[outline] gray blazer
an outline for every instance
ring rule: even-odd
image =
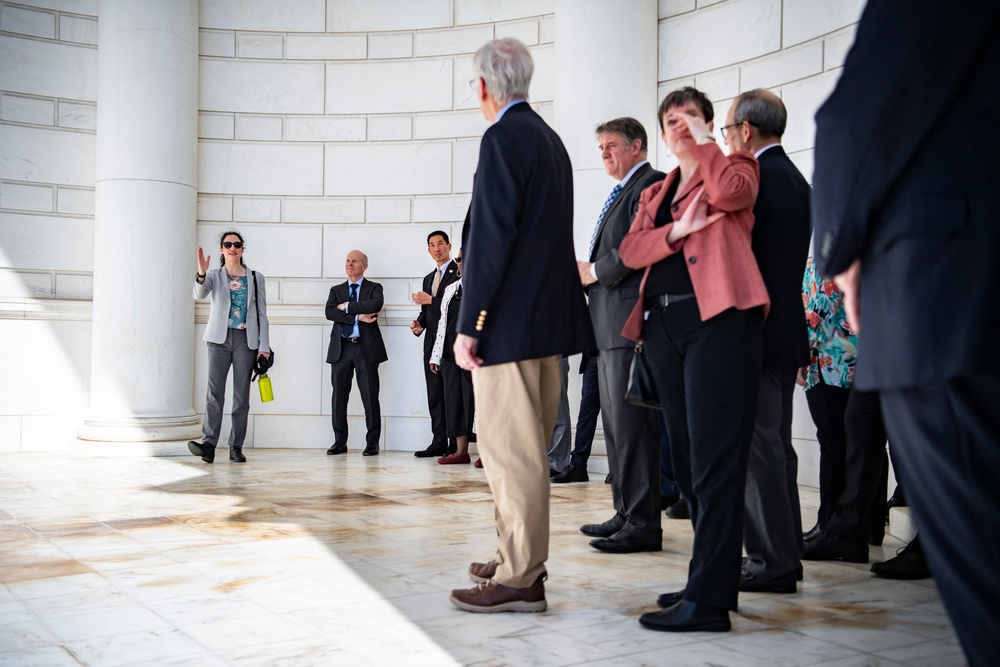
[[[197,300],[210,299],[211,306],[208,321],[203,340],[219,344],[226,342],[230,304],[230,291],[224,266],[206,272],[206,277],[203,283],[194,282],[193,296]],[[251,269],[247,266],[248,290],[248,302],[246,322],[247,342],[249,348],[270,353],[269,338],[269,326],[266,308],[265,276],[257,271],[255,282]],[[260,333],[257,324],[257,303],[258,299],[260,308]],[[259,298],[254,297],[259,287]]]
[[[634,347],[635,343],[621,336],[620,332],[629,316],[638,298],[643,271],[628,268],[621,261],[618,251],[622,238],[628,233],[637,209],[641,192],[650,185],[663,180],[666,174],[654,169],[647,163],[640,167],[630,178],[601,221],[593,253],[588,259],[596,265],[598,282],[588,285],[589,308],[598,349],[605,350],[626,347]]]

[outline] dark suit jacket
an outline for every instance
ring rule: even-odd
[[[377,313],[382,309],[384,302],[383,288],[381,284],[364,278],[360,287],[358,303],[349,303],[348,314],[338,309],[338,304],[349,302],[350,290],[347,281],[331,288],[325,310],[326,318],[334,322],[328,350],[327,363],[334,363],[340,359],[342,349],[341,324],[352,324],[357,314]],[[364,357],[367,362],[375,364],[385,362],[388,358],[378,323],[370,323],[358,322],[359,334]]]
[[[455,261],[451,260],[440,282],[437,296],[433,296],[431,304],[422,305],[416,322],[425,329],[420,335],[424,336],[423,346],[425,357],[429,357],[434,344],[441,312],[441,301],[446,287],[458,279],[457,266]],[[437,268],[424,276],[422,290],[428,294],[432,294],[433,281]]]
[[[619,257],[618,246],[630,227],[637,209],[641,192],[648,186],[665,178],[665,173],[653,169],[648,163],[639,168],[630,178],[601,221],[593,251],[589,260],[596,265],[598,281],[588,286],[589,308],[598,348],[602,350],[634,346],[634,342],[622,337],[620,333],[638,298],[643,272],[625,266]]]
[[[763,327],[763,369],[790,369],[805,366],[809,361],[809,346],[802,292],[802,282],[811,237],[810,216],[811,188],[780,145],[768,149],[759,156],[760,181],[757,199],[753,210],[755,221],[752,233],[752,247],[772,305]]]
[[[1000,190],[996,165],[1000,147],[1000,86],[1000,3],[956,0],[943,7],[929,0],[882,0],[868,3],[836,89],[817,114],[813,216],[818,270],[836,276],[858,258],[862,261],[861,344],[855,381],[860,390],[895,389],[924,385],[977,372],[1000,372],[1000,360],[995,341],[1000,325]]]
[[[595,348],[593,334],[577,268],[573,240],[573,200],[571,163],[560,138],[525,102],[512,107],[484,133],[473,188],[469,223],[463,228],[464,290],[457,332],[478,338],[477,354],[489,365],[574,353]]]

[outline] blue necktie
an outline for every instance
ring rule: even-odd
[[[353,332],[355,327],[355,321],[350,324],[346,324],[342,325],[342,337],[349,338]],[[358,302],[358,286],[356,283],[350,285],[350,293],[349,302]]]
[[[600,229],[602,220],[622,189],[621,184],[617,184],[613,189],[607,199],[598,217],[590,242],[588,254],[588,260],[592,257]]]

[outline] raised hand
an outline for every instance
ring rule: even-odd
[[[203,251],[203,249],[199,246],[197,255],[198,269],[198,274],[206,274],[210,263],[211,256],[206,256]]]

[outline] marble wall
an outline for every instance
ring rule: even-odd
[[[326,447],[331,443],[328,366],[323,362],[329,330],[322,311],[330,286],[343,280],[343,261],[347,251],[358,247],[370,255],[369,278],[384,283],[387,303],[382,322],[391,360],[382,367],[384,445],[391,449],[422,449],[429,436],[421,369],[421,344],[407,329],[417,310],[407,298],[432,266],[424,246],[427,231],[440,228],[458,236],[469,197],[484,122],[469,87],[472,52],[489,39],[513,35],[528,44],[537,65],[530,98],[543,117],[552,120],[557,78],[587,80],[577,71],[555,71],[555,0],[201,0],[199,118],[198,241],[216,256],[219,232],[235,226],[248,242],[247,262],[266,275],[277,367],[272,375],[277,401],[253,406],[249,445],[269,447]],[[98,0],[0,0],[0,338],[18,344],[18,400],[0,400],[0,451],[70,448],[87,405],[93,261]],[[658,0],[659,92],[691,83],[707,91],[722,115],[738,92],[762,85],[781,95],[790,109],[787,148],[808,179],[812,171],[813,113],[834,84],[863,4],[862,0]],[[205,357],[201,336],[208,310],[196,305],[195,409],[203,409]],[[363,439],[363,411],[355,396],[351,447]],[[582,209],[578,222],[588,239],[594,212]],[[672,166],[659,141],[653,160],[661,169]],[[176,258],[179,271],[194,269],[193,256]],[[627,38],[628,26],[616,33],[612,16],[608,40]],[[804,422],[796,428],[804,438],[813,436]],[[605,67],[617,66],[610,48]],[[570,391],[579,395],[575,373]]]

